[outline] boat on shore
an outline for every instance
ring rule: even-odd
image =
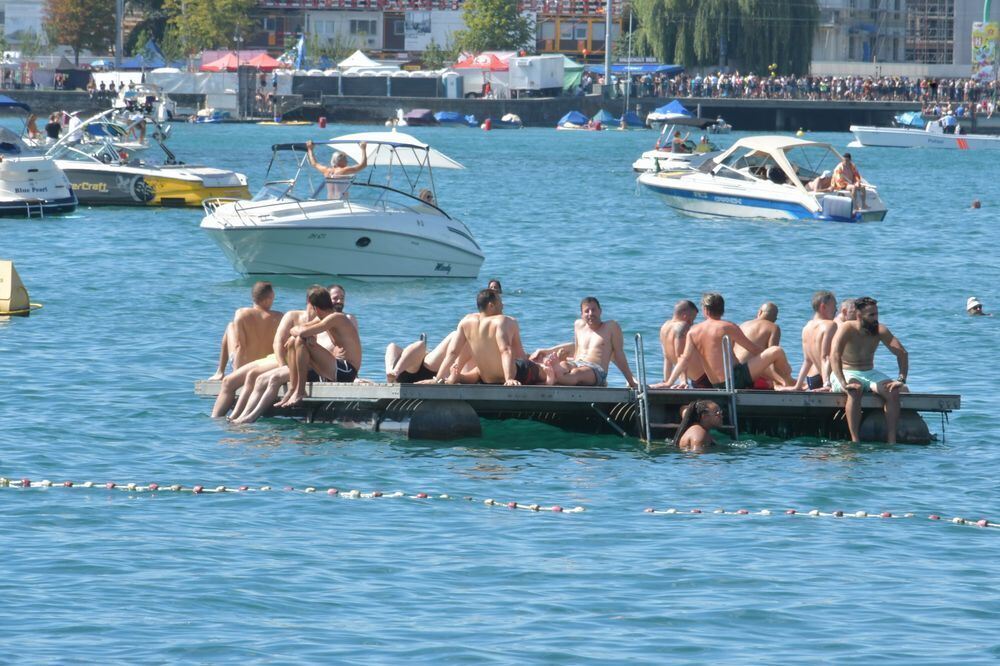
[[[463,169],[462,165],[408,134],[393,132],[355,133],[316,143],[314,150],[338,150],[359,163],[367,153],[367,179],[358,174],[342,194],[331,192],[330,184],[309,163],[304,142],[272,145],[272,159],[263,187],[252,200],[215,199],[204,202],[206,215],[200,225],[221,248],[238,272],[248,275],[344,276],[364,280],[394,280],[412,278],[475,278],[485,257],[469,229],[439,206],[432,175],[433,169]]]
[[[888,211],[874,186],[865,181],[865,206],[857,209],[850,195],[828,190],[829,174],[841,160],[840,154],[829,144],[784,136],[758,136],[740,139],[731,147],[693,170],[643,173],[638,178],[639,184],[660,196],[668,206],[692,216],[710,218],[805,219],[847,222],[881,221]]]

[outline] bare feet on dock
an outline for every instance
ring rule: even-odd
[[[460,383],[460,379],[461,367],[456,363],[451,366],[450,371],[447,378],[446,378],[445,382],[449,384],[456,384]]]
[[[221,380],[224,376],[222,372],[217,372],[210,377],[209,377],[207,381],[217,381]]]
[[[556,353],[551,353],[544,358],[543,367],[547,385],[553,385],[557,384],[560,378],[565,374],[565,370],[561,365],[559,357]]]

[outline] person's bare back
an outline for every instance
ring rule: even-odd
[[[744,342],[750,342],[739,326],[732,322],[719,319],[708,319],[691,327],[688,336],[688,342],[694,346],[703,365],[704,373],[712,384],[724,383],[725,379],[723,344],[723,338],[728,335],[734,348]]]
[[[803,354],[806,366],[804,372],[807,378],[820,376],[822,386],[826,386],[829,381],[829,356],[832,340],[838,325],[831,319],[815,319],[811,320],[803,327],[802,336]]]
[[[255,305],[254,307],[240,308],[234,316],[234,324],[236,335],[236,343],[234,355],[234,368],[239,367],[247,363],[264,357],[271,353],[273,341],[283,314],[278,311],[264,309]]]
[[[762,349],[780,345],[781,329],[775,322],[778,314],[777,306],[770,301],[762,305],[754,319],[743,322],[740,327],[749,340]],[[747,361],[751,355],[749,351],[741,347],[734,350],[737,360],[742,363]]]
[[[505,354],[511,354],[511,361],[525,356],[520,340],[519,327],[515,319],[504,314],[486,315],[479,313],[471,313],[464,318],[459,326],[471,350],[473,362],[478,368],[480,379],[485,384],[503,384],[507,379],[504,372]]]

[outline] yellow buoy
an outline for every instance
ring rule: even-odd
[[[800,129],[796,132],[796,136],[798,137],[802,137],[804,136],[806,132],[801,128],[798,128]]]
[[[27,290],[21,281],[12,261],[6,260],[0,260],[0,316],[9,315],[28,315],[32,308]]]

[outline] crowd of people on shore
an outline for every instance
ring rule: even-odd
[[[680,300],[659,333],[664,360],[662,381],[649,389],[734,389],[830,391],[847,393],[846,414],[852,441],[860,441],[861,393],[872,392],[885,400],[887,442],[894,443],[900,407],[899,393],[907,391],[908,356],[904,347],[879,319],[877,301],[867,297],[837,302],[833,292],[819,291],[812,298],[813,317],[804,325],[801,335],[803,362],[796,377],[781,344],[777,305],[764,302],[754,318],[739,324],[724,319],[725,301],[720,293],[705,293],[700,301],[704,319],[695,324],[700,309],[692,300]],[[212,416],[249,424],[273,407],[295,408],[308,396],[307,382],[368,382],[358,377],[363,355],[356,317],[344,312],[346,292],[341,285],[309,287],[304,308],[283,313],[272,310],[275,296],[271,283],[257,282],[252,291],[253,306],[239,309],[223,334],[218,367],[213,379],[222,380]],[[517,319],[504,314],[501,283],[494,280],[476,295],[476,311],[463,316],[454,330],[430,350],[424,336],[404,347],[390,342],[385,351],[385,381],[392,383],[606,386],[611,363],[619,369],[630,387],[638,387],[624,352],[622,327],[615,321],[604,319],[600,302],[593,296],[583,298],[569,341],[526,353]],[[686,430],[722,415],[716,403],[702,400],[687,406],[675,442],[683,448],[699,449],[710,443],[709,428],[696,429],[684,440]],[[874,354],[881,343],[897,358],[899,374],[894,380],[874,369]],[[224,373],[231,360],[233,372]]]
[[[973,78],[942,78],[895,76],[815,76],[742,74],[738,71],[731,73],[716,72],[704,75],[683,73],[674,76],[646,74],[629,77],[612,77],[615,94],[620,97],[624,95],[625,82],[630,78],[632,83],[630,97],[676,97],[866,101],[906,101],[928,103],[943,102],[974,104],[985,104],[977,113],[995,107],[999,84],[993,80],[983,81]],[[602,83],[604,78],[598,77],[595,82]]]

